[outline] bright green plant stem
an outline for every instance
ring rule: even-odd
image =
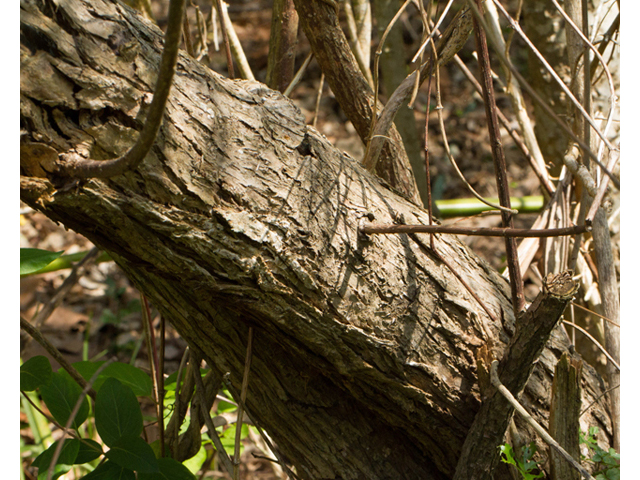
[[[489,211],[498,211],[490,207],[474,198],[463,198],[465,199],[437,200],[436,204],[442,218],[446,218],[462,216],[470,216]],[[511,208],[518,210],[519,213],[533,213],[538,212],[544,207],[544,200],[543,196],[525,196],[521,197],[511,197]],[[495,203],[499,200],[496,198],[489,198],[488,200]]]
[[[82,260],[90,250],[87,251],[79,252],[73,254],[63,255],[50,263],[45,267],[29,275],[46,273],[74,267],[75,262]],[[105,252],[101,252],[96,261],[96,263],[106,262],[112,260],[110,256]]]

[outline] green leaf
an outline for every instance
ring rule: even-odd
[[[606,471],[606,476],[607,480],[619,480],[620,478],[620,469],[618,468],[613,468]]]
[[[103,454],[102,448],[100,444],[90,439],[83,439],[80,444],[77,457],[74,464],[82,464],[87,463],[97,458]]]
[[[225,450],[229,455],[233,455],[235,451],[235,444],[236,428],[237,424],[233,423],[227,428],[224,431],[220,436],[221,442]],[[248,434],[248,426],[243,423],[241,431],[241,438],[245,438]],[[240,447],[240,452],[244,451],[243,450],[244,446],[241,442]]]
[[[205,447],[205,441],[203,441],[198,452],[192,457],[184,461],[183,465],[189,469],[191,473],[196,474],[202,467],[207,458],[207,451]]]
[[[620,461],[620,454],[616,452],[614,448],[609,448],[609,452],[606,458],[605,459],[605,463],[609,464],[610,465],[618,465]]]
[[[31,248],[20,248],[20,275],[24,275],[34,273],[40,270],[62,255],[63,251],[55,252]]]
[[[20,389],[24,391],[32,391],[41,386],[49,382],[53,372],[48,358],[41,356],[35,356],[24,363],[20,368]]]
[[[139,473],[138,480],[195,480],[195,476],[183,465],[174,459],[170,458],[161,458],[157,460],[159,467],[159,472],[151,473]]]
[[[79,449],[80,440],[70,439],[64,442],[61,452],[57,460],[52,479],[54,480],[69,471],[75,462]],[[45,479],[56,449],[60,441],[56,441],[46,450],[42,453],[34,460],[32,465],[38,467],[38,480]]]
[[[66,425],[72,411],[78,399],[82,394],[82,389],[70,377],[59,372],[56,372],[51,374],[51,381],[40,387],[40,392],[45,403],[49,409],[53,417],[62,425]],[[71,425],[75,430],[86,420],[89,412],[89,404],[84,394],[81,406]]]
[[[105,444],[111,447],[122,437],[137,437],[142,433],[143,421],[141,410],[136,397],[131,388],[122,384],[117,378],[107,378],[97,393],[95,404],[95,421],[97,430]]]
[[[93,386],[96,391],[100,389],[105,380],[110,377],[117,378],[122,384],[130,387],[136,396],[151,396],[152,392],[152,380],[145,372],[138,368],[131,365],[119,362],[116,362],[109,365],[100,373]],[[104,362],[79,361],[73,364],[74,368],[88,381]]]
[[[83,480],[135,480],[135,474],[132,470],[124,468],[112,461],[107,461],[100,465],[90,473],[81,478]]]
[[[513,456],[513,452],[512,448],[509,444],[505,444],[498,447],[501,453],[501,459],[503,463],[511,464],[512,465],[517,466],[517,464]]]
[[[149,375],[144,372],[140,369],[131,365],[124,363],[119,362],[108,365],[101,374],[101,376],[117,378],[122,384],[130,387],[136,396],[152,396],[152,381]]]
[[[159,471],[158,462],[150,445],[138,436],[125,436],[117,440],[106,454],[107,458],[113,461],[122,467],[142,473],[153,473]]]

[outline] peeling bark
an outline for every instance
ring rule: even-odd
[[[181,54],[165,117],[155,145],[139,169],[111,179],[72,183],[51,174],[37,158],[28,163],[29,152],[77,152],[97,159],[119,157],[134,141],[146,115],[161,52],[162,32],[123,5],[104,0],[21,1],[21,127],[25,132],[20,196],[25,202],[104,248],[193,348],[199,350],[218,374],[230,372],[230,382],[240,390],[248,329],[253,326],[253,360],[246,404],[249,416],[268,431],[302,478],[383,479],[451,479],[466,436],[480,405],[474,352],[490,340],[495,358],[500,358],[515,329],[508,285],[488,265],[451,236],[437,239],[436,246],[502,322],[494,324],[450,271],[433,257],[426,234],[359,237],[356,229],[363,218],[386,224],[403,217],[407,224],[427,223],[427,213],[394,193],[352,159],[339,152],[310,126],[290,100],[256,82],[228,80]],[[569,342],[555,329],[520,400],[538,421],[546,423],[553,368]],[[585,364],[583,375],[583,402],[588,405],[602,392],[602,380]],[[610,433],[610,418],[598,403],[581,419],[583,428],[593,424]]]

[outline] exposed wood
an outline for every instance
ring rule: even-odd
[[[549,422],[549,434],[578,462],[580,458],[579,439],[579,418],[581,407],[581,391],[580,380],[582,372],[582,361],[570,358],[567,354],[563,354],[556,366],[552,390],[551,408]],[[573,468],[554,450],[550,450],[551,480],[580,480],[581,474]]]
[[[138,169],[111,179],[71,183],[62,178],[21,176],[21,198],[29,205],[82,234],[107,251],[191,346],[201,352],[218,375],[229,372],[234,389],[240,390],[249,327],[253,327],[253,357],[246,401],[248,415],[268,432],[301,478],[384,479],[390,478],[451,479],[465,439],[481,404],[474,361],[476,349],[491,340],[493,356],[500,359],[515,330],[507,283],[492,269],[453,237],[437,238],[438,250],[501,321],[494,324],[456,277],[430,253],[426,234],[360,237],[357,230],[363,219],[389,224],[402,217],[407,224],[428,224],[427,213],[392,191],[354,160],[340,153],[312,128],[289,99],[257,82],[227,80],[182,54],[157,142]],[[118,3],[103,0],[29,1],[21,2],[21,63],[37,57],[50,68],[32,69],[21,81],[21,119],[25,142],[45,145],[59,154],[74,150],[98,159],[117,157],[134,143],[147,111],[161,52],[161,31]],[[569,347],[560,330],[553,331],[521,399],[542,424],[548,417],[548,394],[557,357]],[[583,402],[587,406],[602,392],[601,378],[586,365],[583,380]],[[610,434],[610,420],[605,410],[597,403],[582,419]],[[126,50],[112,47],[112,38],[125,38]]]

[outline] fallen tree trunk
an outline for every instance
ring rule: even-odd
[[[192,347],[200,350],[214,370],[230,374],[231,383],[240,389],[249,327],[253,327],[253,358],[246,405],[250,417],[267,430],[302,478],[385,479],[391,478],[452,479],[465,437],[480,407],[474,352],[489,341],[498,360],[514,331],[509,288],[501,277],[455,238],[442,237],[435,242],[439,251],[482,299],[499,322],[493,322],[453,274],[431,252],[427,235],[360,236],[357,227],[363,222],[427,224],[427,213],[392,192],[352,159],[339,152],[309,126],[290,100],[256,82],[227,80],[182,54],[156,145],[138,169],[106,181],[71,182],[48,171],[51,156],[73,151],[99,159],[118,157],[132,145],[146,115],[161,49],[162,33],[121,4],[104,0],[28,1],[21,2],[21,199],[106,250]],[[553,369],[558,358],[569,346],[561,330],[555,329],[520,400],[540,423],[546,424]],[[590,404],[603,390],[601,378],[585,365],[582,382],[584,405]],[[598,402],[581,420],[583,429],[594,424],[610,434],[610,416]]]

